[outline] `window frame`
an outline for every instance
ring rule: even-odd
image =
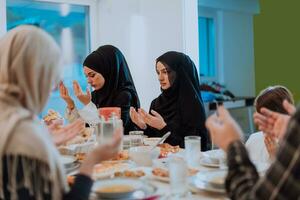
[[[33,0],[37,2],[54,3],[63,3],[77,5],[88,6],[89,8],[89,25],[90,29],[89,36],[90,40],[89,42],[88,40],[90,49],[88,49],[89,52],[93,51],[92,50],[97,48],[97,44],[99,44],[99,39],[97,39],[98,26],[97,22],[98,16],[97,12],[98,6],[97,0]],[[6,3],[7,0],[0,0],[0,4],[4,6],[0,6],[0,19],[3,19],[1,20],[0,21],[0,37],[6,33],[7,31],[6,6],[7,8]]]

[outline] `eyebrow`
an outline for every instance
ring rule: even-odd
[[[94,75],[96,73],[94,72],[91,72],[87,73],[87,75]]]
[[[165,71],[163,70],[167,71],[167,68],[163,68],[161,69],[156,71]]]

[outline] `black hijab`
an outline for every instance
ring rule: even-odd
[[[156,63],[160,62],[172,70],[176,72],[175,80],[169,80],[172,84],[171,87],[166,90],[162,90],[161,95],[156,99],[154,107],[155,107],[157,112],[160,113],[166,122],[177,120],[183,125],[192,128],[203,130],[203,132],[206,132],[205,123],[205,113],[202,100],[201,98],[200,87],[197,71],[195,65],[191,59],[186,55],[179,52],[171,51],[162,55],[156,59]]]
[[[102,107],[113,106],[113,101],[116,95],[125,90],[130,92],[132,99],[131,106],[138,108],[140,107],[139,99],[137,94],[131,74],[124,56],[121,51],[117,48],[111,45],[106,45],[100,47],[95,51],[88,55],[83,64],[85,66],[99,73],[104,77],[105,81],[103,88],[96,90],[92,92],[92,102],[98,107],[96,108]]]

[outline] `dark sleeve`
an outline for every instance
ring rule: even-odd
[[[3,174],[3,187],[4,195],[5,199],[11,199],[11,195],[9,187],[9,183],[15,179],[17,183],[24,183],[24,178],[22,160],[25,162],[38,163],[38,165],[45,165],[44,163],[20,156],[16,158],[9,156],[4,156],[2,159],[3,166],[2,170]],[[30,185],[32,185],[35,189],[32,194],[29,189],[24,186],[18,186],[17,193],[18,199],[27,200],[34,200],[37,193],[41,193],[44,200],[48,200],[52,199],[51,188],[51,184],[54,184],[48,181],[44,180],[43,177],[36,174],[38,172],[31,170],[32,174],[31,175]],[[75,180],[75,182],[69,193],[65,194],[63,200],[85,200],[89,197],[91,189],[93,183],[92,179],[86,176],[82,175],[78,175]],[[9,159],[17,159],[18,161],[16,177],[13,177],[8,173],[12,171],[8,169],[8,165],[7,163]],[[44,188],[46,185],[51,189],[47,192],[43,192]]]
[[[173,145],[180,145],[182,148],[184,142],[182,138],[181,136],[180,138],[180,133],[179,129],[180,123],[175,122],[173,123],[167,124],[163,129],[159,130],[148,125],[146,130],[144,130],[144,134],[148,136],[149,137],[161,137],[165,134],[170,131],[171,133],[171,135],[167,138],[165,142],[170,144]],[[155,104],[155,98],[151,103],[149,111],[149,114],[152,109],[156,111]]]
[[[87,176],[79,174],[78,174],[75,179],[75,181],[69,192],[64,196],[64,200],[84,200],[88,199],[91,191],[91,189],[93,182],[91,178]]]
[[[249,159],[247,152],[244,146],[241,142],[235,142],[230,145],[228,149],[227,155],[229,172],[226,181],[226,189],[231,199],[298,199],[300,196],[300,175],[299,171],[300,167],[300,125],[299,123],[300,115],[299,111],[291,120],[286,134],[280,145],[276,159],[265,174],[265,176],[260,179],[255,168]]]
[[[121,108],[121,118],[123,122],[124,130],[125,128],[124,132],[127,133],[133,129],[130,117],[130,107],[132,99],[132,96],[130,92],[128,91],[122,91],[115,97],[114,101],[114,105]]]

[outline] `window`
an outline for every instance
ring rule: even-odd
[[[203,17],[199,17],[198,19],[199,39],[199,53],[200,73],[201,79],[207,80],[211,79],[216,78],[217,74],[216,64],[215,51],[215,27],[214,18]]]
[[[72,81],[75,80],[79,81],[81,87],[85,89],[87,87],[87,83],[83,74],[82,62],[90,51],[90,47],[89,6],[85,5],[73,5],[71,4],[40,1],[24,0],[7,0],[7,31],[19,25],[25,24],[29,24],[37,26],[48,32],[57,42],[61,47],[65,62],[64,65],[64,75],[63,80],[74,99],[76,101],[72,92]],[[48,109],[52,108],[63,114],[65,109],[66,105],[59,95],[59,91],[54,91],[51,95],[48,103],[41,115],[45,115]],[[76,105],[80,105],[77,101]]]

